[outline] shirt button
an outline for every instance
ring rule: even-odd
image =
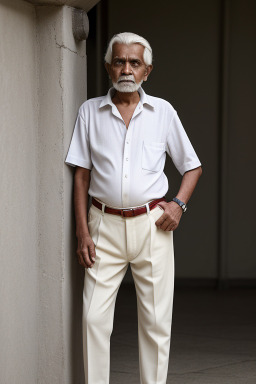
[[[129,141],[127,139],[126,143],[129,144]]]
[[[125,177],[126,178],[129,176],[126,174]]]
[[[128,161],[128,158],[126,158],[126,161]]]

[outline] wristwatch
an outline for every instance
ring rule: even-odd
[[[175,197],[171,200],[175,201],[182,209],[184,214],[184,211],[185,213],[187,209],[187,205],[183,202],[177,198]]]

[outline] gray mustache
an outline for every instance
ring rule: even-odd
[[[127,80],[135,82],[135,80],[133,76],[123,76],[119,78],[118,81],[118,82],[122,81]]]

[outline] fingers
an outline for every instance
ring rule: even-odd
[[[168,231],[172,229],[173,225],[173,223],[168,221],[169,220],[165,220],[161,226],[159,228],[164,231]]]
[[[168,214],[163,213],[160,217],[155,223],[155,224],[157,227],[161,227],[164,222],[168,216],[166,215]]]
[[[182,213],[182,211],[180,207],[176,204],[172,202],[165,204],[165,208],[164,212],[160,217],[155,223],[158,228],[164,231],[173,231],[178,227]]]
[[[88,251],[84,250],[78,250],[77,253],[78,257],[78,261],[80,265],[81,265],[85,268],[90,268],[92,266],[92,262],[90,260],[88,253]]]
[[[175,220],[170,218],[167,214],[162,214],[162,215],[155,223],[158,228],[164,231],[173,231],[177,228],[179,223]]]
[[[177,225],[173,225],[172,223],[170,224],[169,224],[165,230],[166,231],[174,231],[177,227]]]
[[[85,268],[91,268],[93,265],[95,261],[96,254],[95,250],[95,246],[92,240],[88,243],[90,244],[82,245],[78,246],[77,252],[76,252],[78,256],[78,260],[79,264]]]
[[[172,227],[174,223],[172,219],[171,219],[167,213],[163,213],[161,216],[155,223],[158,228],[164,230],[171,230],[166,228]]]
[[[94,243],[93,243],[89,245],[89,255],[90,259],[94,264],[96,256],[95,247]]]

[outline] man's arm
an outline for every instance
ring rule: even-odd
[[[91,237],[89,233],[87,222],[88,193],[90,182],[90,170],[85,168],[79,167],[77,165],[74,180],[74,206],[75,210],[76,230],[76,235],[78,242],[77,252],[79,264],[86,268],[91,267],[95,261],[95,246]]]
[[[160,218],[156,222],[157,227],[165,231],[174,231],[178,227],[182,213],[182,209],[178,204],[173,201],[168,203],[163,201],[163,202],[158,203],[164,210],[164,212]],[[176,197],[182,201],[187,204],[191,196],[202,173],[202,166],[199,167],[184,173],[179,191]]]

